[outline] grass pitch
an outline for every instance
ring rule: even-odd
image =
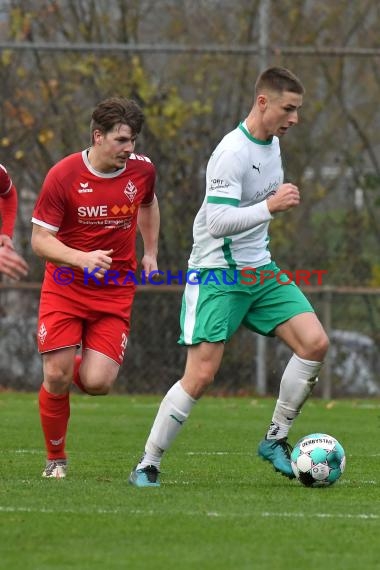
[[[275,473],[270,465],[256,456],[256,448],[270,420],[274,404],[273,399],[231,398],[203,398],[194,409],[187,424],[162,463],[162,486],[158,489],[137,489],[127,485],[127,476],[138,459],[161,398],[153,397],[109,396],[102,398],[72,395],[71,418],[67,445],[70,463],[69,476],[64,480],[42,480],[41,475],[44,464],[43,440],[39,424],[36,394],[2,393],[0,397],[0,570],[178,570],[230,570],[240,569],[274,570],[335,568],[345,570],[380,569],[378,538],[380,532],[379,445],[380,403],[377,399],[329,402],[310,400],[291,432],[291,442],[311,432],[326,432],[336,437],[346,450],[347,470],[333,487],[318,489],[306,488]]]

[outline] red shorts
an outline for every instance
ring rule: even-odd
[[[133,300],[133,295],[119,299],[112,298],[108,299],[92,299],[84,295],[81,301],[43,290],[41,296],[37,339],[39,352],[44,353],[63,348],[83,345],[82,349],[92,349],[109,357],[120,365],[123,361],[130,328],[130,316]]]

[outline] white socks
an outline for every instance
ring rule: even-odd
[[[279,395],[269,429],[266,436],[269,439],[280,439],[286,437],[294,420],[300,412],[302,406],[310,395],[318,379],[317,377],[323,363],[303,359],[293,354],[283,374],[280,385]],[[162,400],[145,447],[145,453],[136,469],[140,469],[152,464],[159,469],[162,456],[164,451],[169,448],[189,415],[196,401],[183,388],[179,380],[170,389]]]
[[[145,447],[145,454],[136,468],[140,469],[152,464],[159,469],[161,458],[165,450],[169,448],[184,423],[188,417],[192,408],[196,402],[183,388],[179,380],[170,389],[162,401],[154,422]]]
[[[281,439],[287,436],[291,426],[294,420],[299,413],[303,405],[310,395],[314,387],[318,380],[317,376],[322,366],[322,362],[311,361],[303,359],[293,354],[283,374],[280,385],[279,395],[273,415],[271,424],[266,435],[267,439]]]

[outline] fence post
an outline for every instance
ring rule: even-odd
[[[256,344],[256,393],[261,396],[267,395],[267,385],[266,362],[266,338],[258,334],[256,336],[257,341]]]
[[[331,289],[328,285],[324,290],[323,294],[322,323],[329,339],[332,328],[332,304],[333,294]],[[328,350],[322,370],[322,377],[323,381],[322,388],[322,397],[325,399],[331,399],[332,395],[332,363],[330,354]]]

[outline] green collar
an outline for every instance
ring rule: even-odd
[[[247,137],[248,139],[257,144],[264,145],[269,145],[272,143],[273,137],[265,141],[254,138],[244,126],[242,122],[238,125],[238,126]]]

